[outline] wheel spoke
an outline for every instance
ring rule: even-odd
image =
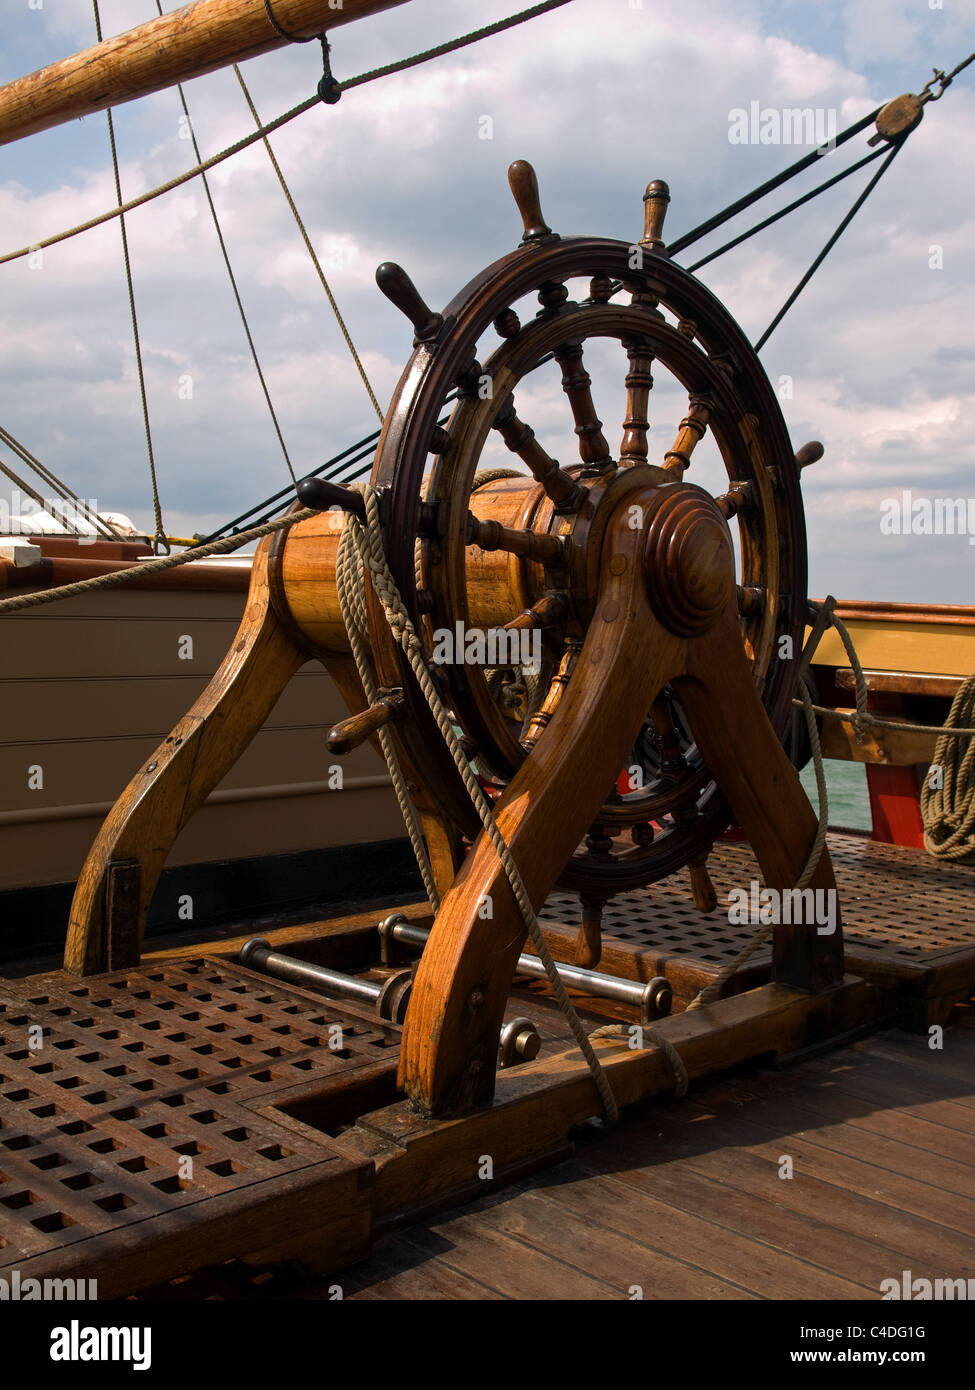
[[[604,473],[615,467],[602,431],[602,423],[597,416],[591,394],[591,379],[583,364],[583,349],[580,342],[568,342],[555,349],[554,356],[562,371],[562,386],[568,398],[575,423],[575,432],[578,436],[580,457],[587,470],[593,473]]]
[[[635,339],[624,342],[630,365],[630,369],[625,379],[627,394],[627,412],[623,424],[624,431],[620,451],[620,466],[632,466],[646,463],[648,458],[648,409],[649,395],[653,385],[651,366],[653,357],[644,339]]]
[[[586,496],[586,489],[561,468],[556,460],[551,457],[538,441],[531,427],[519,418],[513,400],[509,399],[499,412],[493,423],[493,428],[499,432],[507,447],[519,456],[560,512],[576,512]]]
[[[690,408],[688,413],[681,422],[676,440],[671,450],[666,453],[663,467],[680,479],[689,465],[692,453],[705,433],[710,416],[710,401],[705,397],[692,395],[689,399]]]
[[[528,728],[521,741],[522,746],[526,752],[530,752],[557,709],[576,665],[581,648],[581,642],[577,639],[569,639],[558,670],[541,705],[531,718]]]

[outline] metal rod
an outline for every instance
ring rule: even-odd
[[[592,996],[607,999],[635,1007],[641,1011],[641,1016],[644,1020],[669,1013],[672,994],[670,984],[662,977],[656,977],[647,983],[627,980],[557,961],[556,967],[563,982]],[[424,948],[429,936],[429,930],[403,920],[389,919],[380,927],[401,943]],[[517,973],[543,979],[548,979],[544,965],[536,955],[520,954],[517,963]]]
[[[376,1005],[383,987],[379,984],[363,981],[355,977],[275,952],[264,938],[253,938],[245,944],[240,953],[241,963],[297,985],[306,986],[370,1005]]]

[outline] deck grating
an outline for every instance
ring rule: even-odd
[[[44,993],[0,994],[0,1266],[19,1261],[303,1169],[330,1157],[326,1140],[282,1126],[258,1112],[257,1103],[288,1088],[373,1066],[399,1044],[399,1029],[353,1017],[332,1006],[224,963],[201,958],[84,981],[68,980]]]
[[[975,962],[975,919],[970,908],[975,896],[975,866],[943,863],[921,851],[875,842],[860,836],[830,833],[829,840],[844,921],[844,939],[850,956],[870,956],[904,965],[931,965],[970,954]],[[659,883],[615,897],[604,909],[604,933],[636,947],[651,947],[660,955],[682,956],[718,969],[734,959],[755,931],[751,924],[731,925],[726,914],[730,889],[748,888],[752,880],[763,881],[755,858],[748,844],[728,841],[717,843],[707,864],[718,896],[718,910],[706,916],[693,906],[687,874],[676,875]],[[555,891],[540,914],[541,920],[575,926],[582,921],[577,895]],[[753,964],[769,964],[772,950],[766,945],[753,958]]]

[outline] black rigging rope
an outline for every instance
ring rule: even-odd
[[[201,171],[201,179],[219,245],[254,365],[276,434],[291,478],[296,482],[296,476],[271,397],[251,330],[218,216],[206,172]],[[198,164],[202,164],[202,157],[190,116],[183,86],[178,82],[177,89],[187,125],[188,132]],[[154,0],[160,16],[164,15],[160,0]]]
[[[815,259],[760,338],[753,345],[757,355],[814,274],[881,179],[904,144],[903,139],[892,145],[887,152],[886,158]]]
[[[158,487],[137,312],[125,217],[122,212],[123,202],[119,166],[112,111],[110,106],[106,111],[118,207],[123,254],[141,400],[151,486],[155,531],[155,543],[169,549],[166,539]],[[102,34],[98,0],[93,0],[94,17],[98,41],[102,42]]]

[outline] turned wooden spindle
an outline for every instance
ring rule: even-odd
[[[661,235],[670,197],[669,187],[664,180],[655,180],[648,183],[644,196],[644,233],[640,240],[640,245],[656,250],[664,250],[664,243]]]
[[[494,327],[499,336],[506,338],[515,337],[520,330],[521,324],[518,314],[510,307],[497,315],[494,321]]]
[[[697,909],[703,913],[713,912],[717,906],[717,896],[707,866],[708,853],[706,852],[689,862],[689,866],[693,901]]]
[[[591,392],[591,378],[583,365],[583,349],[580,342],[568,342],[555,349],[553,356],[562,370],[562,386],[568,398],[575,423],[575,432],[579,440],[580,457],[587,470],[594,473],[608,472],[615,467],[607,442],[602,432],[602,423],[596,414]]]
[[[601,959],[602,940],[601,925],[605,899],[586,896],[581,897],[582,921],[575,945],[574,964],[585,969],[594,969]]]
[[[545,221],[541,211],[539,189],[536,173],[530,163],[524,160],[517,160],[509,166],[508,175],[509,185],[522,218],[524,227],[523,244],[532,243],[553,235],[552,230]]]
[[[344,755],[357,748],[381,728],[390,722],[404,703],[405,696],[402,688],[380,692],[380,698],[365,710],[336,723],[331,729],[327,737],[328,748],[333,754]]]
[[[608,303],[614,293],[614,280],[610,277],[601,273],[592,277],[590,283],[590,300],[594,303]]]
[[[533,430],[517,416],[513,400],[509,398],[493,420],[493,428],[498,431],[509,450],[517,454],[527,466],[535,480],[539,482],[559,513],[577,512],[588,494],[586,488],[566,473],[538,442]]]
[[[526,752],[531,751],[541,734],[556,712],[577,662],[582,645],[580,639],[569,639],[558,670],[540,707],[531,717],[527,730],[520,741]]]
[[[648,402],[653,383],[651,368],[653,358],[644,339],[636,339],[624,343],[631,367],[624,381],[627,392],[627,413],[623,423],[624,431],[620,451],[620,464],[628,466],[646,464],[648,457]]]
[[[814,440],[806,443],[795,453],[795,460],[797,467],[800,471],[820,460],[824,455],[824,445],[819,441]]]
[[[706,432],[707,424],[710,417],[709,403],[699,397],[690,397],[691,408],[680,424],[678,435],[672,448],[665,455],[663,467],[680,478],[688,466],[694,449]]]
[[[560,559],[564,551],[564,539],[560,536],[529,530],[518,530],[504,526],[495,520],[480,520],[472,513],[468,513],[466,544],[475,544],[485,551],[504,550],[517,556],[543,564],[550,564]]]
[[[403,312],[414,327],[414,340],[416,344],[430,344],[436,340],[444,324],[443,315],[433,311],[427,306],[413,282],[403,268],[394,262],[384,262],[377,269],[375,275],[376,283],[392,304]]]
[[[561,591],[549,591],[532,606],[504,625],[506,630],[517,630],[544,629],[557,625],[564,617],[568,609],[567,599]]]

